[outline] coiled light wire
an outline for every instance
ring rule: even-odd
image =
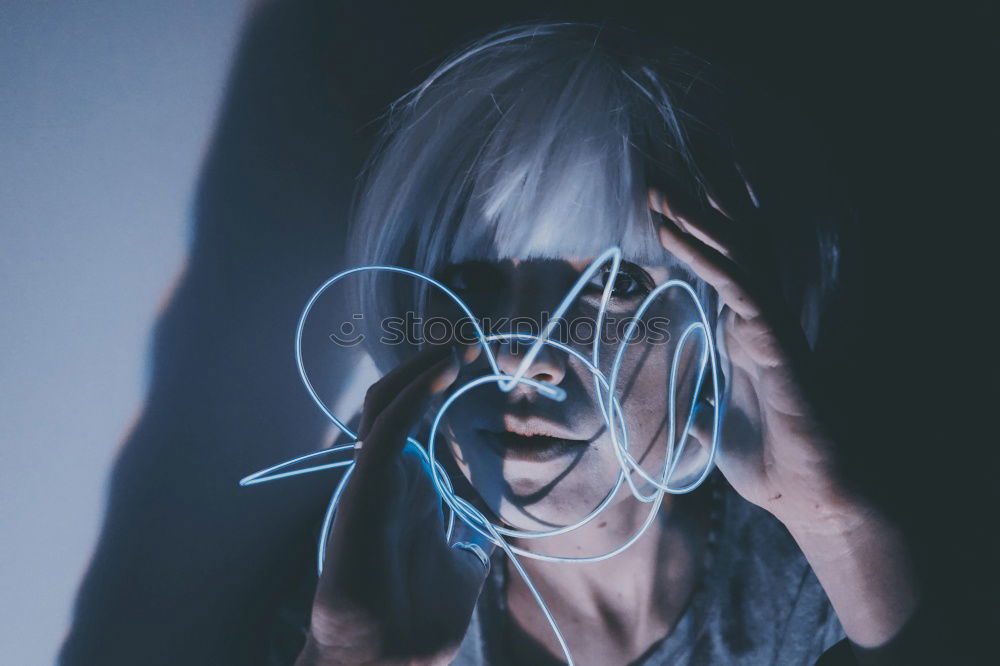
[[[571,347],[550,338],[551,332],[596,272],[610,262],[610,276],[604,287],[595,330],[600,331],[621,262],[621,249],[611,246],[595,259],[577,279],[539,336],[520,333],[485,334],[469,307],[448,286],[418,271],[390,265],[361,266],[345,270],[326,280],[309,298],[298,320],[295,338],[295,359],[300,379],[317,408],[352,442],[303,455],[256,472],[240,480],[243,487],[331,469],[347,468],[334,490],[325,513],[317,550],[317,572],[322,574],[330,531],[340,497],[354,470],[353,452],[358,435],[336,416],[316,392],[306,370],[302,352],[303,331],[310,312],[320,296],[335,283],[356,273],[377,271],[401,274],[426,282],[444,292],[470,320],[492,373],[476,377],[453,391],[434,415],[426,448],[413,437],[407,437],[407,446],[418,453],[442,502],[450,509],[445,537],[450,543],[456,517],[504,552],[526,584],[549,623],[570,666],[575,662],[553,615],[520,562],[520,557],[552,562],[572,563],[599,562],[615,556],[636,542],[653,522],[665,493],[676,494],[688,493],[703,483],[712,470],[717,452],[721,420],[719,370],[711,325],[694,289],[686,282],[674,279],[662,283],[649,293],[630,322],[612,363],[609,379],[599,369],[600,335],[595,335],[590,359]],[[562,388],[524,375],[545,343],[577,359],[593,376],[598,406],[606,424],[620,468],[614,487],[590,513],[572,524],[551,529],[527,531],[494,524],[469,502],[455,494],[449,478],[435,456],[436,435],[444,415],[463,394],[484,384],[493,383],[504,393],[523,383],[550,399],[561,401],[567,396]],[[697,309],[698,320],[687,327],[676,343],[667,389],[669,430],[667,437],[667,451],[658,478],[648,474],[629,451],[628,432],[620,405],[614,393],[625,351],[631,343],[643,314],[664,291],[677,288],[688,295]],[[583,526],[598,516],[611,502],[624,482],[637,500],[650,504],[650,511],[637,531],[619,546],[603,554],[584,557],[563,557],[538,553],[509,544],[508,539],[525,540],[558,536]],[[713,399],[712,435],[705,466],[693,481],[678,488],[669,484],[687,444],[689,432],[699,407],[695,399],[700,393],[707,369],[710,373]],[[682,350],[696,334],[700,338],[702,351],[689,412],[678,440],[676,429],[677,374]],[[514,340],[533,342],[513,374],[502,373],[489,343]],[[351,459],[300,467],[304,462],[350,452]],[[654,488],[647,494],[636,486],[633,473]]]

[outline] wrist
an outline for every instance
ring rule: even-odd
[[[816,475],[796,483],[787,483],[777,489],[772,488],[761,506],[769,512],[794,534],[835,537],[851,533],[873,518],[878,512],[872,504],[850,489],[849,485],[837,481],[830,475]]]
[[[810,561],[823,560],[840,560],[856,555],[862,545],[874,541],[896,540],[896,528],[876,509],[862,505],[852,506],[826,505],[815,511],[810,519],[783,522],[786,528]]]
[[[336,663],[323,647],[314,638],[310,632],[306,638],[306,642],[302,650],[296,660],[294,666],[332,666]]]
[[[793,536],[804,538],[829,540],[833,543],[840,541],[849,541],[856,535],[877,525],[887,522],[887,518],[873,504],[830,484],[822,492],[816,491],[794,502],[790,500],[783,505],[774,507],[772,513],[789,531]]]
[[[330,645],[324,643],[320,640],[310,631],[307,635],[305,644],[296,661],[294,666],[348,666],[375,663],[377,660],[369,649]]]

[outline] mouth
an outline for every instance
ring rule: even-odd
[[[533,434],[527,435],[505,430],[500,432],[481,430],[484,440],[504,459],[534,462],[543,462],[567,456],[579,455],[587,449],[588,442],[584,440],[571,439],[540,434]]]

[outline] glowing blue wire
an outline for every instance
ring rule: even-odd
[[[483,351],[495,374],[500,374],[500,369],[493,354],[485,340],[485,336],[477,320],[470,309],[458,295],[445,285],[433,278],[413,270],[395,266],[372,265],[347,269],[331,277],[318,288],[309,299],[301,314],[296,328],[295,345],[295,356],[298,372],[312,400],[328,418],[336,426],[353,440],[357,440],[357,435],[344,423],[337,418],[318,395],[308,377],[302,354],[302,339],[306,321],[316,301],[328,288],[345,277],[359,272],[378,271],[404,274],[424,281],[438,288],[451,298],[469,319],[473,325],[477,338],[482,341]],[[565,392],[561,389],[546,383],[540,391],[543,395],[558,400],[565,399]],[[522,363],[523,368],[519,368],[517,374],[522,374],[528,365]],[[515,384],[511,385],[502,389],[509,391]]]
[[[239,486],[249,486],[285,478],[324,470],[353,465],[353,460],[347,460],[316,466],[304,468],[278,474],[271,474],[278,470],[293,466],[303,461],[313,458],[354,449],[354,444],[346,444],[308,454],[289,460],[259,471],[245,477],[239,481]]]
[[[298,320],[295,339],[295,357],[299,375],[310,397],[328,419],[355,442],[358,435],[333,414],[314,389],[306,371],[302,354],[302,340],[305,323],[316,301],[330,286],[350,275],[366,271],[384,271],[407,275],[437,287],[453,300],[471,322],[493,374],[481,376],[456,389],[439,408],[432,423],[426,450],[415,438],[407,437],[407,444],[414,447],[425,464],[442,503],[450,509],[445,539],[451,540],[455,517],[503,550],[525,582],[553,630],[570,666],[575,662],[554,617],[518,559],[522,556],[545,561],[572,563],[606,561],[634,544],[652,523],[665,493],[687,493],[699,486],[711,472],[717,452],[721,420],[718,368],[711,324],[694,290],[681,280],[670,280],[660,285],[648,295],[632,319],[612,363],[609,380],[599,369],[601,328],[620,266],[621,250],[612,246],[593,261],[572,286],[539,336],[512,333],[486,336],[468,305],[446,285],[417,271],[394,266],[364,266],[345,270],[328,279],[311,295]],[[546,530],[528,531],[505,528],[491,522],[469,502],[455,495],[449,477],[435,458],[436,433],[445,413],[462,394],[484,384],[493,382],[504,393],[524,383],[550,399],[565,400],[565,391],[559,387],[524,376],[544,344],[551,345],[579,360],[593,375],[597,403],[610,435],[621,468],[615,485],[595,509],[573,524]],[[667,389],[669,430],[664,461],[658,480],[649,475],[628,451],[628,431],[620,405],[614,393],[625,351],[633,341],[640,318],[661,293],[678,287],[688,294],[698,310],[699,321],[687,327],[675,347]],[[545,555],[510,545],[505,537],[524,539],[553,537],[576,529],[598,516],[616,496],[625,481],[635,499],[652,505],[640,528],[620,546],[602,555],[575,558]],[[566,345],[550,339],[551,332],[596,272],[610,261],[612,265],[599,308],[591,360]],[[284,471],[310,459],[355,449],[354,444],[346,444],[300,456],[248,475],[239,481],[242,487],[339,467],[347,467],[333,493],[324,516],[317,553],[317,570],[322,573],[330,531],[338,502],[355,467],[352,459]],[[694,481],[678,489],[668,485],[682,457],[698,407],[696,401],[709,365],[714,399],[712,437],[705,466]],[[679,439],[675,441],[677,377],[680,357],[688,338],[695,333],[701,334],[702,350],[691,406]],[[489,343],[513,339],[535,340],[512,375],[501,371]],[[631,480],[634,472],[656,489],[649,496],[641,492]]]

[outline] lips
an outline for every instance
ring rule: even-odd
[[[558,439],[574,440],[573,433],[537,416],[520,416],[515,413],[508,413],[503,416],[503,431],[525,438],[533,438],[538,437]]]
[[[554,436],[540,432],[540,428],[522,428],[518,431],[506,430],[498,432],[494,431],[480,431],[486,441],[501,457],[511,460],[542,462],[565,456],[581,454],[588,446],[588,441]]]

